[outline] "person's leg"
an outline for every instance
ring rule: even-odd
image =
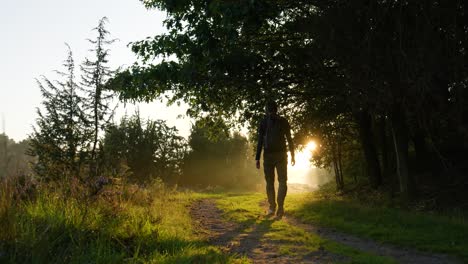
[[[276,209],[275,192],[274,183],[275,179],[275,175],[274,171],[275,165],[274,163],[268,160],[264,160],[264,171],[266,183],[266,189],[269,205],[270,210],[274,211]]]
[[[282,216],[284,212],[284,202],[287,192],[287,157],[282,157],[280,161],[277,164],[276,169],[277,171],[279,184],[278,191],[277,201],[278,205],[278,210],[277,214],[278,216]]]

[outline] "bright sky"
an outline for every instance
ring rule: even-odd
[[[146,10],[139,0],[83,0],[77,1],[49,0],[15,0],[13,1],[2,1],[0,13],[0,121],[4,115],[7,135],[17,141],[25,139],[32,130],[31,126],[35,123],[36,113],[35,108],[39,106],[41,101],[40,92],[35,79],[43,75],[52,79],[57,78],[53,70],[60,70],[67,53],[65,42],[71,46],[77,64],[81,63],[86,56],[90,56],[87,50],[91,47],[86,39],[96,36],[91,30],[97,26],[99,19],[105,16],[110,20],[107,26],[112,38],[117,38],[121,40],[111,45],[110,64],[114,67],[131,64],[137,59],[126,45],[130,42],[139,40],[162,33],[165,29],[162,24],[165,17],[164,13],[154,10]],[[188,136],[190,127],[190,122],[189,118],[177,119],[178,115],[185,114],[185,107],[175,107],[168,108],[162,103],[140,104],[140,111],[143,117],[148,117],[167,120],[169,125],[177,127],[182,135]],[[120,108],[119,113],[120,117],[125,111],[131,115],[134,111],[134,107],[127,105],[126,109]],[[4,129],[0,123],[0,133]]]

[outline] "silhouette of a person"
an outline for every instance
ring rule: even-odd
[[[277,105],[273,100],[266,103],[266,115],[260,123],[258,129],[258,139],[256,153],[256,167],[260,170],[260,159],[262,148],[264,151],[263,157],[264,163],[263,162],[266,185],[266,189],[269,205],[268,216],[272,216],[277,208],[276,214],[280,219],[284,214],[284,202],[287,191],[287,154],[286,141],[287,141],[291,157],[291,163],[294,167],[295,162],[294,145],[291,136],[289,121],[277,114]],[[275,198],[275,190],[274,186],[275,180],[275,167],[277,172],[279,185],[278,189],[277,200]]]

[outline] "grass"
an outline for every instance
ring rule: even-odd
[[[321,192],[306,194],[294,194],[288,195],[286,203],[286,211],[290,214],[307,223],[313,223],[337,229],[349,233],[383,242],[436,253],[444,253],[457,256],[468,263],[468,224],[464,217],[453,217],[426,213],[405,211],[405,210],[360,203],[354,200],[332,195],[325,194]]]
[[[141,188],[132,185],[112,186],[93,199],[84,199],[58,188],[40,187],[34,198],[18,198],[14,184],[2,181],[0,187],[0,263],[7,263],[209,263],[246,263],[245,259],[227,255],[215,247],[209,245],[201,238],[194,235],[189,214],[188,205],[199,196],[189,192],[182,192],[169,189],[159,182],[147,188]]]
[[[309,233],[300,228],[291,225],[284,221],[276,221],[269,219],[263,217],[264,211],[259,205],[265,198],[265,194],[243,194],[239,195],[232,195],[218,196],[217,202],[219,207],[225,212],[224,216],[227,220],[236,222],[244,227],[243,232],[249,233],[254,225],[256,225],[257,231],[261,233],[262,238],[279,245],[280,254],[291,255],[300,253],[305,254],[316,252],[322,248],[329,252],[347,257],[345,262],[358,263],[394,263],[391,259],[362,252],[344,245],[339,244],[325,239],[315,234]]]
[[[284,221],[273,221],[263,217],[263,210],[259,204],[266,198],[264,193],[229,194],[225,193],[210,194],[170,189],[159,181],[145,188],[127,184],[117,184],[106,187],[98,196],[84,197],[80,188],[47,185],[39,186],[30,193],[19,187],[14,181],[1,180],[0,188],[0,263],[248,263],[247,257],[228,255],[195,234],[189,212],[189,206],[194,200],[204,198],[215,198],[226,219],[239,223],[245,233],[260,232],[262,238],[278,244],[279,254],[292,255],[316,252],[322,249],[335,254],[345,256],[347,261],[358,263],[393,263],[390,259],[368,254],[309,233]],[[363,204],[347,197],[337,196],[325,191],[308,194],[289,194],[286,201],[286,212],[306,222],[335,228],[341,231],[376,240],[426,251],[455,255],[468,263],[468,224],[464,218],[414,212],[378,206],[381,202]]]

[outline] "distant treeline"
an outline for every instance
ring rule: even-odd
[[[32,174],[31,163],[34,159],[26,154],[29,148],[29,140],[23,140],[19,142],[15,142],[15,141],[4,134],[0,134],[0,179],[5,177],[9,175],[28,175]]]

